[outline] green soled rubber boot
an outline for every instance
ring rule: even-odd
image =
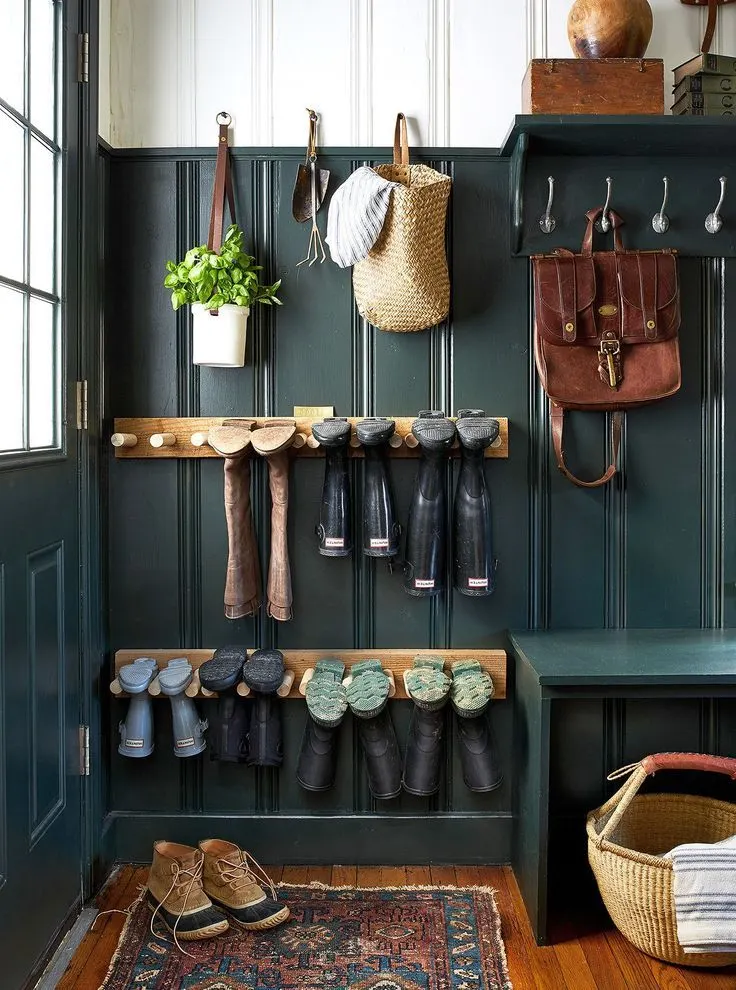
[[[441,657],[429,656],[417,656],[414,660],[413,667],[405,673],[405,684],[410,697],[418,708],[427,711],[435,711],[445,706],[451,687],[451,679],[444,671],[444,661]]]
[[[477,717],[485,711],[494,692],[493,683],[491,677],[482,667],[479,661],[470,659],[452,662],[452,685],[450,691],[451,704],[459,716],[469,718]]]
[[[348,706],[347,693],[342,681],[345,670],[345,664],[336,659],[325,659],[317,662],[313,676],[306,688],[306,700],[309,713],[316,724],[329,728],[335,727],[340,724]]]
[[[346,690],[342,683],[345,666],[341,661],[334,659],[324,659],[316,664],[313,677],[306,686],[306,697],[308,713],[297,768],[297,780],[306,790],[318,792],[328,790],[334,785],[337,767],[338,745],[338,729],[348,705]]]
[[[350,672],[350,680],[346,687],[348,703],[354,715],[359,718],[366,719],[373,718],[383,711],[389,697],[390,682],[379,660],[364,660],[353,665]]]

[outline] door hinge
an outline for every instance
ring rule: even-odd
[[[77,34],[77,82],[82,83],[89,83],[89,33],[86,32]]]
[[[79,725],[79,772],[80,776],[90,776],[90,747],[89,738],[90,740],[89,726],[85,725]]]
[[[79,431],[88,429],[88,380],[76,381],[76,427]]]

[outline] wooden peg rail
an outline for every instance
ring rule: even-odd
[[[346,663],[346,677],[352,665],[360,660],[379,659],[386,671],[393,673],[396,699],[407,699],[403,677],[404,671],[411,667],[416,656],[442,656],[448,673],[453,661],[464,659],[476,659],[491,676],[494,684],[494,700],[506,698],[506,674],[507,658],[504,650],[446,650],[429,648],[425,649],[318,651],[283,650],[286,670],[294,675],[289,685],[288,694],[281,695],[290,699],[301,699],[299,688],[306,671],[314,667],[319,659],[336,658]],[[186,657],[196,672],[187,692],[188,697],[213,698],[216,694],[202,689],[199,683],[198,668],[213,656],[214,650],[140,650],[119,650],[115,655],[115,679],[111,684],[111,692],[118,697],[128,697],[121,691],[117,676],[120,668],[143,656],[155,659],[160,669],[164,668],[171,659]]]
[[[200,417],[196,418],[115,418],[111,441],[117,458],[175,458],[220,457],[207,441],[209,430],[226,422],[230,417]],[[391,457],[420,457],[421,451],[411,429],[415,417],[390,417],[395,419],[396,432],[389,450]],[[310,430],[313,419],[298,418],[294,420],[297,430],[294,445],[289,449],[293,457],[322,457],[324,452]],[[490,458],[508,458],[508,418],[494,417],[498,419],[501,431],[494,445],[486,450],[485,455]],[[349,417],[353,430],[348,452],[350,456],[362,458],[364,453],[355,433],[355,426],[362,417]],[[257,418],[254,429],[266,426],[273,420],[268,418]],[[454,452],[459,453],[460,445],[456,438]]]

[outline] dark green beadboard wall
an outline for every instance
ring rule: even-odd
[[[338,414],[412,415],[422,408],[477,406],[510,419],[510,458],[487,464],[495,518],[498,590],[489,600],[450,594],[430,602],[406,597],[399,572],[358,554],[346,560],[320,558],[314,537],[324,462],[296,460],[292,473],[289,530],[295,605],[294,621],[279,625],[265,618],[228,622],[221,609],[227,544],[222,499],[222,465],[218,460],[115,461],[111,451],[106,465],[108,650],[215,646],[232,642],[285,648],[504,647],[507,628],[731,625],[734,606],[734,513],[728,403],[736,384],[724,358],[733,300],[725,290],[735,262],[682,258],[684,387],[677,398],[628,414],[622,473],[606,490],[583,491],[566,482],[550,462],[546,409],[532,363],[529,260],[509,252],[509,162],[492,151],[428,151],[421,158],[454,178],[447,235],[454,303],[447,323],[417,334],[388,334],[363,323],[353,305],[349,273],[331,264],[295,268],[306,252],[309,230],[291,219],[291,191],[300,152],[278,150],[232,154],[238,216],[269,279],[283,276],[282,309],[260,308],[251,315],[244,370],[198,369],[191,365],[189,313],[173,314],[162,281],[165,262],[205,239],[215,159],[208,151],[144,151],[106,154],[105,323],[104,345],[106,426],[118,416],[289,415],[296,404],[333,404]],[[510,700],[491,706],[506,782],[492,795],[473,795],[464,787],[450,730],[443,784],[437,798],[375,803],[369,796],[351,719],[344,721],[337,787],[323,796],[300,790],[294,773],[306,711],[300,702],[284,702],[285,763],[280,772],[217,764],[205,757],[178,761],[172,752],[168,704],[156,702],[156,752],[148,761],[127,760],[117,755],[117,724],[126,707],[104,694],[109,726],[108,840],[115,856],[145,859],[154,837],[191,840],[213,833],[231,835],[268,862],[508,862],[514,770]],[[657,748],[709,748],[736,714],[692,702],[591,702],[560,720],[561,756],[554,762],[556,808],[576,813],[599,802],[607,769]],[[568,444],[570,463],[592,474],[606,457],[603,416],[576,414]],[[269,502],[262,463],[254,463],[254,509],[264,572],[267,565]],[[325,155],[321,164],[332,171],[331,190],[378,151],[354,149]],[[395,459],[392,464],[401,521],[406,522],[415,464]],[[409,724],[409,705],[390,706],[402,744]],[[563,220],[576,237],[591,201]],[[361,465],[353,465],[356,519],[359,524]]]

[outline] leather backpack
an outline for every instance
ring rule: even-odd
[[[592,250],[594,224],[604,211],[600,207],[587,213],[588,224],[580,255],[561,248],[550,254],[533,256],[535,330],[534,335],[535,362],[542,386],[549,397],[553,445],[557,464],[564,475],[578,486],[593,488],[607,483],[615,476],[624,410],[672,396],[681,386],[678,332],[680,324],[680,297],[676,254],[673,250],[626,251],[621,240],[622,219],[612,211],[608,213],[614,236],[614,251],[596,252]],[[565,466],[563,438],[564,414],[567,409],[611,412],[611,461],[605,473],[595,481],[581,481]]]

